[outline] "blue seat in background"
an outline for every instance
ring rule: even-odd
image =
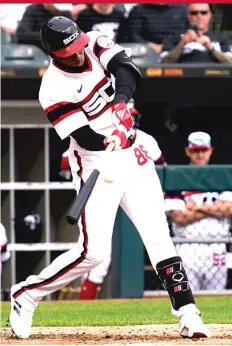
[[[2,67],[13,67],[32,68],[36,68],[47,67],[49,63],[48,57],[42,50],[35,46],[29,45],[9,43],[10,44],[1,44],[1,52],[2,62],[1,60]]]

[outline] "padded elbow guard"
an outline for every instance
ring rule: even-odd
[[[183,306],[191,303],[195,304],[191,289],[189,283],[181,258],[177,256],[162,261],[158,263],[156,267],[158,275],[164,287],[168,291],[172,304],[173,308],[176,310]]]
[[[107,68],[107,70],[115,76],[116,76],[117,69],[124,66],[126,66],[131,69],[134,73],[136,78],[137,85],[140,83],[142,76],[139,70],[128,55],[124,52],[118,52],[109,62]]]

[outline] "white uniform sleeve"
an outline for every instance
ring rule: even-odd
[[[67,149],[64,153],[63,151],[62,157],[68,157],[69,155],[69,149]]]
[[[181,211],[186,210],[186,207],[185,202],[181,193],[173,191],[174,192],[167,192],[165,195],[165,210],[166,212],[175,211]]]
[[[1,256],[1,262],[3,262],[7,261],[10,257],[10,252],[8,250],[8,246],[7,248],[8,243],[6,233],[5,228],[0,222],[0,240]]]
[[[182,199],[174,198],[167,198],[169,197],[165,198],[165,210],[166,212],[175,211],[182,211],[186,209],[185,204],[185,203]]]
[[[137,135],[137,140],[139,144],[141,143],[147,151],[149,156],[151,157],[153,161],[156,161],[161,157],[162,153],[157,142],[155,138],[140,130],[138,130],[136,131]]]
[[[88,32],[88,37],[89,35],[91,39],[90,43],[90,47],[94,54],[99,60],[102,66],[106,69],[109,62],[114,56],[120,52],[125,51],[125,47],[123,47],[118,44],[106,36],[101,34],[98,32]]]
[[[89,124],[87,118],[81,108],[81,103],[75,102],[72,97],[72,91],[69,92],[68,84],[61,80],[56,82],[52,78],[52,74],[48,74],[43,80],[41,86],[39,94],[39,100],[42,107],[46,113],[49,120],[55,129],[60,138],[63,139],[67,137],[74,131],[84,126]]]
[[[219,197],[219,200],[225,201],[232,202],[232,192],[230,191],[225,191],[221,193]]]

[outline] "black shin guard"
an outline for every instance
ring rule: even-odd
[[[156,267],[158,275],[164,287],[167,291],[170,297],[172,305],[175,310],[179,310],[179,308],[183,306],[191,303],[195,304],[194,298],[189,284],[188,280],[181,258],[177,256],[162,261],[157,263]]]

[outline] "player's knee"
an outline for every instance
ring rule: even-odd
[[[96,266],[97,265],[103,262],[105,258],[103,253],[99,251],[93,250],[94,251],[89,251],[86,256],[86,259],[90,261],[92,265]]]

